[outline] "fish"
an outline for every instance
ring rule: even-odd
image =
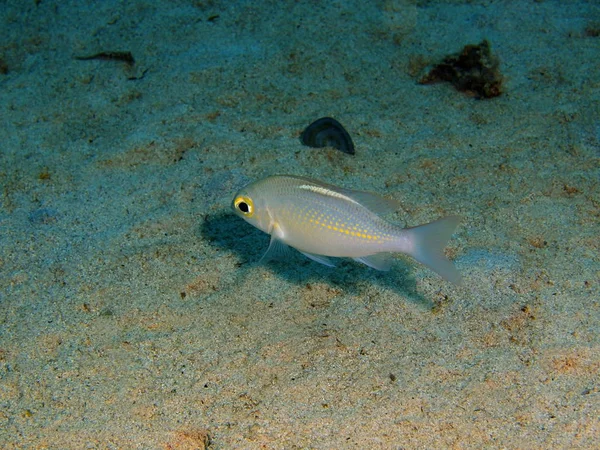
[[[339,187],[302,176],[286,175],[274,175],[249,184],[236,193],[231,204],[233,211],[247,222],[271,236],[269,247],[260,262],[287,255],[291,247],[313,260],[330,267],[336,266],[332,258],[351,258],[372,268],[382,271],[390,270],[393,260],[393,253],[402,253],[410,256],[454,284],[461,284],[462,277],[451,261],[446,258],[444,249],[460,221],[460,217],[455,215],[444,217],[430,223],[410,228],[404,228],[381,217],[401,208],[398,202],[373,193]]]

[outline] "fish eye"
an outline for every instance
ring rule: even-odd
[[[254,213],[254,206],[252,201],[249,197],[243,196],[239,196],[234,201],[234,207],[239,211],[246,217],[251,217]]]

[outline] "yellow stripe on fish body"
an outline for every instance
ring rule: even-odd
[[[232,203],[233,210],[252,225],[271,235],[271,242],[263,260],[284,252],[287,246],[293,247],[312,259],[327,265],[334,266],[329,257],[349,257],[380,270],[388,270],[391,264],[390,252],[399,252],[409,254],[447,279],[456,283],[460,282],[460,276],[452,264],[444,256],[443,249],[459,221],[458,217],[452,216],[415,228],[404,229],[383,219],[380,215],[398,210],[397,202],[371,193],[341,188],[304,177],[290,176],[272,176],[246,186],[237,193]]]

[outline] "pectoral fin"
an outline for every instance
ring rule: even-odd
[[[272,234],[270,244],[267,250],[258,263],[264,263],[274,259],[280,259],[278,260],[289,258],[292,253],[289,246],[279,239],[274,235]],[[330,267],[335,267],[335,265],[328,257],[320,255],[303,252],[299,252],[315,261]]]
[[[282,241],[278,239],[275,235],[272,234],[270,244],[267,250],[258,263],[264,263],[272,259],[283,259],[288,256],[291,252],[289,246]]]

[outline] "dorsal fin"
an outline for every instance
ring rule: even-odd
[[[378,194],[368,192],[345,189],[340,189],[340,191],[360,204],[371,211],[379,215],[383,215],[390,214],[401,209],[400,203],[395,200],[386,198]]]
[[[333,195],[343,197],[360,205],[379,215],[383,215],[392,213],[401,209],[400,203],[395,200],[386,198],[378,194],[362,191],[343,188],[335,186],[305,177],[295,176],[290,176],[306,183],[307,187],[313,188],[312,191],[324,195]]]

